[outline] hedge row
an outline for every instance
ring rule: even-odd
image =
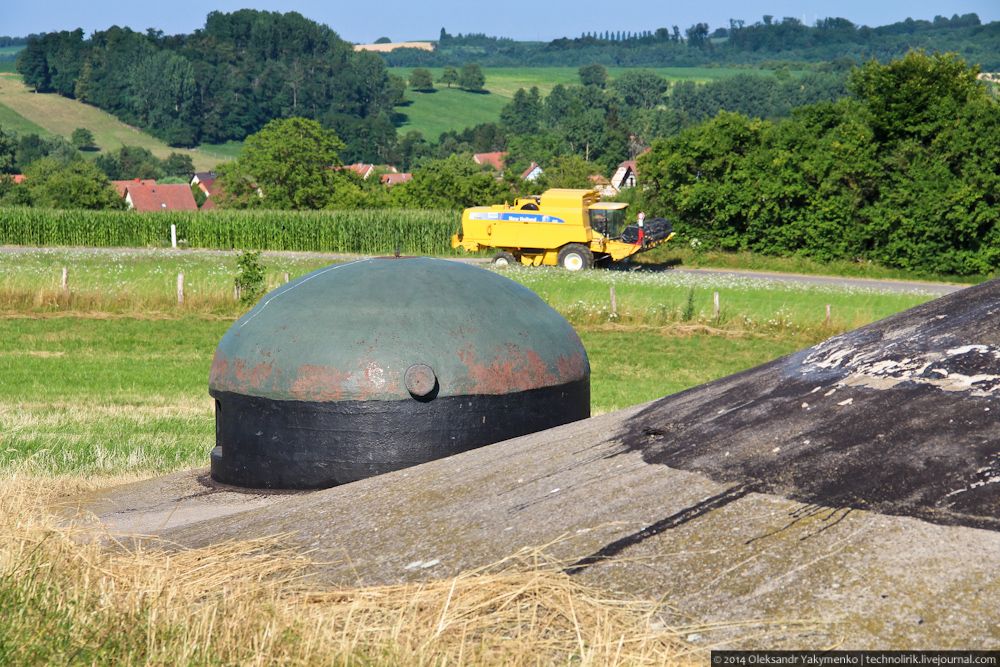
[[[179,245],[196,248],[319,251],[370,254],[391,253],[397,249],[407,254],[443,254],[451,252],[450,236],[458,231],[460,220],[458,212],[396,209],[339,211],[238,211],[141,213],[130,211],[53,210],[28,208],[0,209],[0,243],[12,245],[116,247],[161,247],[170,245],[170,225],[176,225]]]

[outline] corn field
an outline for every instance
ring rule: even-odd
[[[384,209],[378,210],[312,211],[237,211],[140,213],[131,211],[52,210],[26,208],[0,210],[0,244],[42,246],[136,247],[161,247],[171,245],[170,226],[176,224],[178,245],[194,248],[284,250],[378,254],[398,251],[408,254],[451,254],[450,236],[459,230],[459,213],[451,211]]]

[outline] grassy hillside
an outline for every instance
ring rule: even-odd
[[[4,104],[0,104],[0,125],[4,130],[11,131],[21,134],[37,134],[41,136],[49,136],[53,134],[39,125],[26,118]]]
[[[172,152],[189,153],[197,170],[207,170],[232,156],[233,150],[231,145],[193,149],[172,148],[163,142],[133,127],[126,125],[111,115],[95,107],[54,94],[36,94],[25,86],[17,75],[0,74],[0,125],[21,132],[37,132],[41,134],[54,134],[69,138],[74,130],[81,127],[89,129],[94,133],[97,145],[104,151],[113,150],[125,145],[145,147],[158,157],[165,158]]]
[[[400,128],[400,132],[415,130],[422,132],[426,139],[436,140],[443,131],[460,130],[480,123],[497,121],[501,110],[510,100],[519,88],[529,89],[536,85],[544,96],[556,85],[561,83],[565,85],[579,83],[578,67],[542,67],[538,68],[483,68],[488,94],[469,93],[455,88],[439,87],[436,92],[424,93],[406,90],[407,103],[396,110],[406,117]],[[703,82],[724,78],[747,70],[732,68],[652,68],[657,74],[672,81],[689,80]],[[391,72],[408,80],[413,68],[390,68]],[[629,69],[626,68],[608,68],[609,75],[613,79]],[[442,68],[429,68],[435,80],[440,79]]]

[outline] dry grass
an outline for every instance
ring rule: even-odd
[[[525,551],[499,563],[449,579],[420,584],[319,590],[307,578],[309,556],[280,549],[281,537],[217,545],[209,549],[163,550],[156,546],[87,541],[84,526],[69,527],[50,507],[68,497],[109,483],[73,477],[47,477],[13,474],[0,483],[0,618],[0,664],[112,663],[119,664],[325,664],[668,665],[696,661],[699,656],[657,621],[659,605],[612,597],[581,584],[535,550]]]
[[[176,319],[191,313],[221,319],[235,319],[246,309],[227,291],[186,297],[183,304],[178,304],[175,295],[163,294],[150,295],[137,292],[64,291],[57,289],[0,289],[0,314],[12,317],[37,317],[69,315],[74,317],[111,318],[121,315],[146,319]]]

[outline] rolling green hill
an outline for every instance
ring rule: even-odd
[[[498,121],[501,110],[510,100],[519,88],[529,89],[536,85],[544,96],[557,84],[579,84],[578,67],[540,67],[535,68],[483,68],[488,94],[472,93],[438,84],[437,92],[424,93],[406,89],[406,104],[396,110],[406,118],[399,128],[401,133],[411,130],[418,130],[429,140],[435,141],[443,131],[460,130],[482,123]],[[733,68],[649,68],[670,81],[692,80],[701,83],[727,77],[748,70]],[[389,68],[392,74],[408,79],[413,68]],[[612,80],[629,68],[608,68]],[[435,80],[440,78],[443,68],[429,68]]]
[[[232,158],[238,152],[239,144],[231,143],[216,147],[205,146],[194,149],[174,148],[134,127],[125,124],[109,114],[95,107],[54,94],[37,94],[27,88],[16,74],[0,74],[0,126],[21,133],[37,133],[41,135],[60,135],[68,139],[76,128],[87,128],[94,133],[97,145],[104,151],[115,150],[123,145],[139,146],[148,149],[159,158],[166,158],[172,151],[190,155],[197,170],[210,170],[219,163]]]

